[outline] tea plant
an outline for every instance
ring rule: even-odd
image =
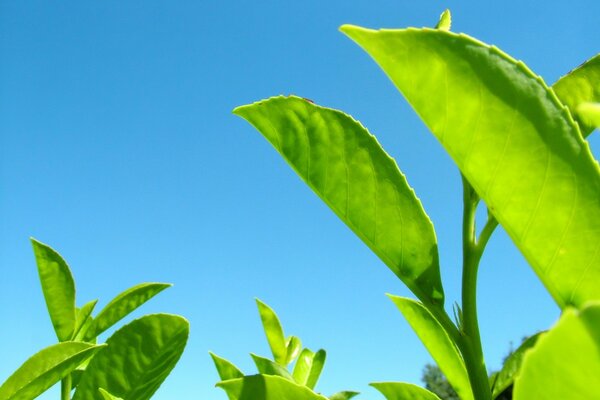
[[[491,400],[514,384],[514,399],[592,399],[600,393],[600,202],[600,171],[585,139],[600,122],[600,54],[567,74],[551,87],[525,65],[497,49],[464,34],[450,33],[450,13],[445,11],[436,28],[414,28],[377,31],[345,24],[340,30],[365,50],[381,67],[453,159],[461,172],[463,189],[463,255],[461,304],[454,307],[454,321],[445,309],[435,228],[396,163],[361,124],[343,112],[319,106],[300,97],[275,97],[234,109],[234,113],[247,120],[266,138],[311,189],[362,239],[414,294],[418,300],[389,295],[424,344],[461,399]],[[564,313],[555,327],[522,345],[490,383],[484,360],[477,315],[476,288],[479,263],[488,241],[500,223]],[[390,382],[371,384],[389,399],[437,399],[436,395],[420,387],[404,383]],[[476,235],[476,207],[483,200],[489,213],[481,233]],[[258,386],[241,382],[231,399],[237,399],[239,393],[250,393]],[[260,388],[268,392],[275,383],[262,377]],[[247,398],[268,398],[258,394]]]
[[[175,366],[185,347],[189,332],[189,324],[183,317],[166,314],[146,315],[122,327],[109,337],[105,344],[96,345],[98,336],[113,326],[140,306],[171,285],[162,283],[143,283],[124,291],[107,304],[96,316],[92,316],[97,300],[90,301],[79,308],[75,304],[75,283],[70,269],[62,257],[50,247],[32,239],[32,243],[43,292],[50,318],[59,342],[42,350],[30,358],[0,386],[0,400],[30,400],[38,396],[56,383],[61,381],[61,400],[69,400],[74,389],[73,400],[144,400],[150,398]]]
[[[314,389],[325,363],[326,353],[323,349],[314,352],[307,348],[302,348],[302,342],[298,337],[294,336],[285,337],[280,321],[276,314],[269,306],[257,299],[257,304],[264,331],[273,356],[273,360],[250,353],[258,370],[259,374],[246,376],[232,363],[214,354],[210,353],[221,380],[217,385],[226,391],[230,399],[249,400],[261,399],[270,400],[292,399],[323,400],[328,398],[315,392]],[[329,400],[348,400],[357,395],[357,392],[343,391],[330,396]],[[292,372],[287,368],[291,363],[295,363]]]

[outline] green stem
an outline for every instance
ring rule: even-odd
[[[72,379],[70,374],[61,380],[61,400],[70,400],[70,396],[72,387]]]
[[[474,398],[478,400],[491,400],[491,392],[482,349],[477,314],[477,306],[476,295],[478,266],[485,247],[497,223],[493,217],[489,218],[478,243],[476,236],[476,222],[475,217],[479,198],[469,183],[463,178],[463,200],[464,204],[463,225],[463,267],[462,290],[462,317],[461,334],[458,345],[461,349],[473,391]]]

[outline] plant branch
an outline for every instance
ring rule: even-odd
[[[61,400],[70,400],[70,396],[72,387],[72,381],[71,374],[69,374],[61,380]]]

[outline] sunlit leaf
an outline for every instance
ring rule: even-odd
[[[273,375],[280,376],[284,378],[292,381],[294,380],[291,374],[287,370],[287,369],[280,364],[263,357],[258,356],[254,354],[250,354],[260,374],[269,375]]]
[[[244,118],[260,131],[298,174],[316,193],[384,262],[425,304],[441,306],[443,302],[443,291],[440,278],[437,243],[432,224],[410,186],[392,158],[383,150],[375,138],[358,122],[342,112],[318,106],[302,98],[292,96],[273,98],[249,105],[236,108],[234,113]]]
[[[329,396],[329,400],[348,400],[360,394],[359,392],[347,391],[341,391]]]
[[[76,308],[76,321],[74,330],[72,336],[73,341],[78,336],[82,328],[87,325],[90,320],[93,311],[98,300],[94,300],[87,303],[80,308]]]
[[[98,389],[104,389],[113,395],[128,400],[146,400],[151,397],[171,371],[179,359],[186,344],[189,332],[189,323],[183,318],[179,316],[163,314],[155,314],[145,316],[126,325],[117,331],[107,340],[108,348],[94,357],[88,366],[74,395],[72,400],[104,400]]]
[[[549,331],[541,335],[533,348],[525,354],[520,372],[515,381],[514,400],[593,399],[597,399],[600,392],[600,302],[589,303],[580,311],[570,308],[564,311],[558,323]]]
[[[290,337],[286,339],[286,361],[285,365],[287,365],[296,359],[300,353],[302,347],[302,343],[299,337],[294,336],[290,336]]]
[[[325,350],[321,349],[315,353],[305,347],[302,351],[294,367],[293,373],[293,377],[296,383],[307,386],[313,390],[319,378],[325,363],[326,355]]]
[[[266,337],[273,355],[275,361],[280,364],[285,366],[287,359],[287,349],[283,331],[279,320],[273,309],[258,299],[256,301]]]
[[[600,54],[597,55],[559,79],[552,87],[561,102],[569,107],[574,117],[578,122],[584,137],[589,135],[598,125],[586,120],[585,116],[580,113],[579,108],[581,104],[591,102],[600,103]]]
[[[212,358],[219,375],[219,376],[222,381],[231,379],[240,378],[244,376],[244,375],[234,364],[227,360],[218,356],[211,352],[209,352]]]
[[[441,325],[421,303],[411,299],[392,295],[388,295],[404,316],[427,349],[437,364],[461,399],[466,400],[472,400],[473,396],[467,371],[462,357],[456,346],[448,334]]]
[[[434,29],[372,30],[351,26],[342,26],[342,31],[354,40],[376,60],[448,152],[469,182],[485,202],[490,211],[502,225],[560,306],[580,306],[589,300],[600,298],[600,170],[570,114],[549,88],[522,63],[511,58],[500,51],[467,36]]]
[[[387,400],[440,400],[438,396],[431,392],[421,387],[412,384],[399,382],[378,382],[370,384],[384,395]]]
[[[493,383],[492,389],[493,399],[498,396],[510,386],[514,383],[514,381],[520,370],[524,356],[536,343],[541,333],[539,333],[528,338],[520,345],[518,349],[511,354],[505,361],[502,368],[495,376]]]
[[[101,388],[100,387],[99,391],[105,400],[125,400],[121,398],[114,396],[105,390]]]
[[[87,342],[99,335],[163,290],[171,286],[170,284],[160,283],[142,283],[124,291],[116,297],[103,308],[94,319],[92,323],[86,332],[84,337]]]
[[[217,386],[225,390],[230,400],[327,400],[327,398],[314,392],[305,386],[302,386],[279,376],[269,375],[254,375],[241,378],[224,381],[217,383]]]
[[[63,342],[49,347],[42,350],[30,358],[5,381],[0,388],[0,400],[30,400],[38,396],[66,376],[85,360],[95,355],[104,345],[97,346],[86,343],[78,342]]]
[[[75,326],[76,319],[75,304],[75,286],[72,274],[67,264],[58,252],[57,252],[50,247],[32,238],[31,241],[34,252],[41,284],[44,296],[50,317],[59,341],[66,341],[71,339]]]

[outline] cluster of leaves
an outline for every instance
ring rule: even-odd
[[[221,381],[216,385],[225,390],[230,400],[278,400],[285,399],[294,400],[298,399],[315,400],[348,400],[358,394],[357,392],[343,391],[327,397],[315,392],[314,389],[323,369],[326,358],[326,352],[322,348],[315,352],[303,347],[300,338],[293,336],[285,337],[284,332],[278,317],[271,307],[257,299],[257,306],[267,340],[273,356],[273,360],[250,353],[258,371],[256,375],[245,375],[231,362],[210,352]],[[293,371],[289,369],[290,363],[294,363]]]
[[[178,315],[158,314],[146,315],[125,325],[112,334],[104,344],[97,344],[98,337],[140,306],[171,285],[162,283],[142,283],[122,292],[111,301],[96,315],[92,316],[97,300],[90,301],[76,308],[75,297],[76,293],[74,280],[70,268],[60,254],[48,246],[32,239],[32,243],[42,288],[51,321],[59,342],[42,350],[30,358],[0,386],[0,400],[30,400],[38,396],[56,383],[61,381],[61,400],[69,400],[74,389],[73,400],[145,400],[150,398],[169,374],[179,359],[186,345],[189,332],[189,322]]]
[[[348,225],[419,299],[390,296],[432,356],[461,399],[496,400],[514,385],[514,399],[595,398],[600,391],[600,242],[600,170],[585,138],[600,124],[600,54],[592,58],[549,87],[522,62],[467,35],[450,32],[451,14],[445,11],[435,29],[372,30],[345,24],[341,29],[376,61],[446,150],[460,170],[464,190],[462,303],[455,306],[454,322],[445,309],[436,235],[431,221],[397,165],[376,140],[359,122],[343,112],[319,106],[300,97],[276,97],[234,109],[234,113],[247,120],[265,137],[310,188]],[[506,231],[563,312],[555,327],[522,345],[490,383],[486,369],[479,332],[476,301],[477,271],[485,246],[499,223]],[[438,399],[432,392],[408,383],[373,383],[389,399],[413,398]],[[475,210],[481,201],[488,207],[488,218],[480,234],[476,235]]]

